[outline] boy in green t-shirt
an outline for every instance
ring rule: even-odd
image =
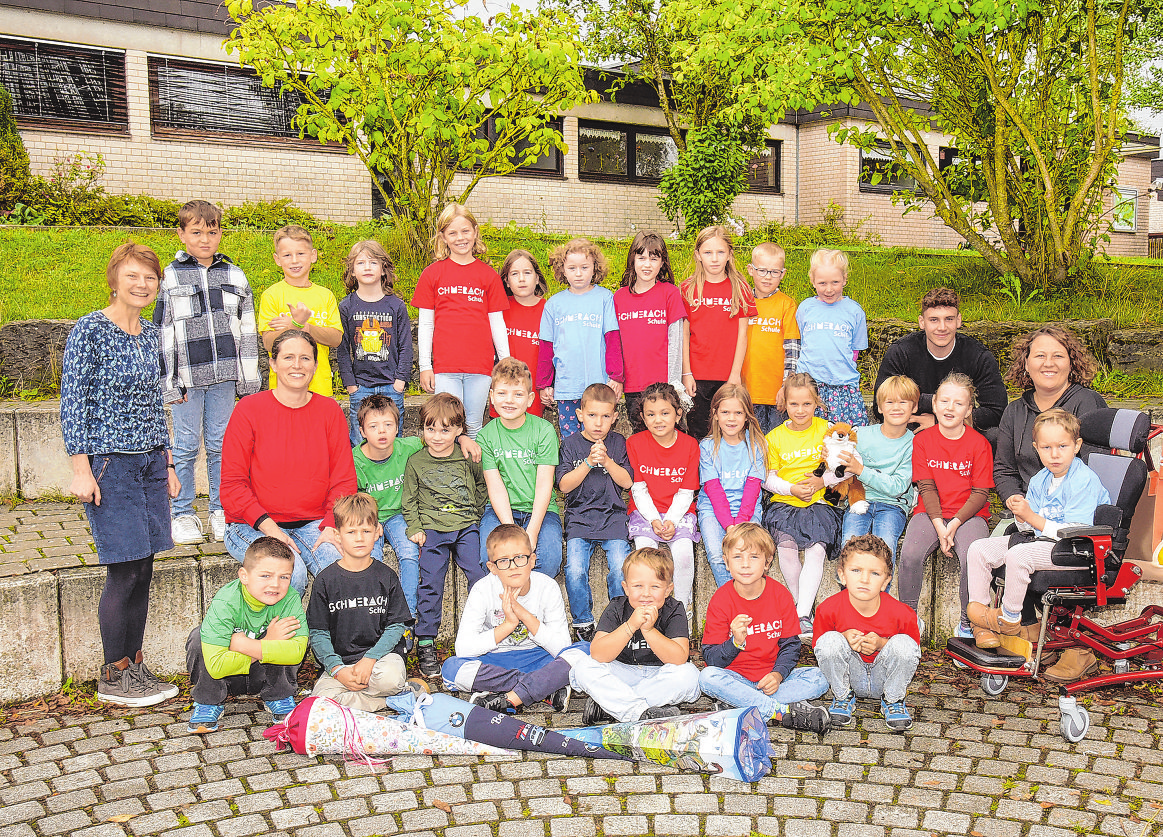
[[[247,549],[236,581],[229,582],[214,595],[201,625],[189,634],[186,650],[194,707],[187,726],[190,733],[215,733],[229,694],[259,694],[278,723],[294,710],[298,671],[308,645],[308,628],[299,594],[289,588],[295,558],[289,547],[273,537],[260,537]]]
[[[498,362],[493,370],[490,388],[490,400],[499,417],[481,429],[476,440],[482,449],[482,460],[489,500],[480,524],[481,564],[487,566],[488,554],[484,547],[490,532],[501,523],[514,523],[524,528],[536,549],[536,570],[555,578],[562,566],[563,533],[561,521],[554,505],[553,485],[559,452],[557,432],[548,421],[527,413],[535,397],[531,372],[525,362],[509,357]]]

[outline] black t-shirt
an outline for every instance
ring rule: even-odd
[[[396,572],[382,562],[373,560],[370,567],[360,572],[352,572],[335,563],[328,566],[316,576],[306,614],[309,629],[328,631],[335,651],[347,665],[355,663],[374,647],[389,626],[395,624],[410,625],[413,620]],[[403,639],[392,651],[404,655]]]
[[[672,639],[690,637],[685,607],[672,596],[666,599],[660,611],[655,628],[665,636]],[[660,666],[664,664],[650,648],[641,631],[636,631],[621,653],[617,656],[617,661],[628,665],[647,666]],[[612,633],[631,617],[635,609],[625,596],[618,596],[611,600],[595,627],[598,632]]]
[[[628,512],[622,489],[617,486],[604,467],[589,469],[581,484],[565,496],[565,538],[584,538],[596,540],[624,539],[628,538]],[[556,474],[557,483],[576,468],[587,458],[594,443],[578,432],[562,440]],[[630,467],[625,438],[616,432],[610,432],[604,441],[610,459],[628,471]]]

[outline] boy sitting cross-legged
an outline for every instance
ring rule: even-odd
[[[276,538],[264,536],[254,541],[246,551],[237,580],[228,583],[214,595],[201,625],[193,630],[187,639],[186,654],[194,707],[187,727],[190,733],[216,732],[228,695],[259,694],[278,723],[294,709],[298,669],[306,651],[308,639],[307,625],[298,593],[289,588],[295,558],[290,548]]]
[[[566,566],[565,575],[574,628],[580,641],[591,641],[594,637],[593,599],[589,579],[590,560],[595,546],[603,548],[607,564],[607,586],[610,600],[619,595],[622,579],[621,568],[630,550],[628,539],[628,511],[623,491],[631,487],[633,481],[625,438],[611,430],[615,418],[617,395],[607,384],[595,383],[584,389],[576,414],[583,430],[565,438],[561,445],[560,461],[556,473],[559,488],[565,495]]]
[[[489,574],[472,586],[460,618],[455,647],[456,655],[443,662],[442,673],[446,689],[472,692],[471,703],[499,712],[509,712],[545,699],[556,711],[564,711],[570,698],[569,664],[557,656],[570,642],[563,598],[557,583],[544,574],[533,572],[537,560],[526,531],[516,524],[501,524],[490,533],[486,541]]]
[[[700,690],[717,701],[734,707],[755,706],[764,717],[785,727],[824,733],[830,728],[828,711],[807,701],[822,696],[829,685],[817,667],[796,667],[802,645],[799,636],[799,620],[791,593],[767,573],[775,557],[775,544],[769,533],[757,523],[747,522],[733,526],[723,539],[723,556],[732,581],[721,586],[709,601],[701,653],[707,665],[700,674]]]
[[[891,549],[875,534],[852,537],[842,548],[838,561],[837,574],[844,589],[825,600],[816,608],[813,645],[818,664],[828,682],[834,697],[829,711],[833,726],[852,725],[857,697],[880,698],[882,715],[890,729],[900,732],[909,729],[913,722],[903,699],[920,660],[919,631],[915,612],[886,592],[892,578]]]
[[[623,564],[623,595],[612,600],[599,620],[589,656],[571,657],[570,685],[590,695],[583,713],[583,725],[606,723],[612,716],[621,722],[677,716],[680,712],[675,704],[692,702],[699,697],[699,671],[689,660],[689,631],[685,607],[672,596],[674,568],[669,552],[647,546],[633,551]]]
[[[363,492],[338,499],[333,508],[341,559],[320,572],[314,582],[307,610],[310,643],[323,670],[311,694],[331,698],[346,706],[369,711],[385,708],[384,697],[401,692],[406,678],[403,636],[413,620],[396,572],[373,556],[373,550],[382,533],[376,500]]]

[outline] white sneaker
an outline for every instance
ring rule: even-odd
[[[225,515],[223,510],[217,510],[210,513],[209,521],[210,523],[212,540],[221,542],[224,541],[226,526]]]
[[[175,543],[186,545],[202,543],[204,540],[204,536],[201,522],[196,515],[182,515],[172,520],[171,529],[172,538]]]

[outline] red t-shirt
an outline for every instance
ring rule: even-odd
[[[707,645],[721,644],[730,637],[730,622],[739,614],[749,615],[753,621],[747,630],[746,648],[737,655],[727,668],[755,682],[773,671],[779,652],[779,639],[797,637],[800,631],[795,603],[789,591],[774,578],[768,577],[759,598],[748,600],[739,595],[733,582],[726,583],[715,592],[709,602],[702,642]]]
[[[667,449],[658,443],[649,431],[643,431],[631,436],[627,441],[627,450],[632,468],[632,477],[635,482],[645,482],[656,509],[660,515],[665,515],[671,504],[677,491],[683,489],[699,490],[699,445],[692,437],[679,431],[675,443]],[[629,504],[630,511],[637,510],[631,493]],[[691,502],[689,512],[695,511],[695,501]]]
[[[504,313],[510,352],[510,356],[524,362],[529,366],[531,374],[536,377],[540,339],[539,335],[541,318],[546,302],[544,298],[538,298],[534,305],[526,306],[512,299],[509,300],[509,307]],[[533,403],[527,412],[532,415],[543,416],[544,406],[536,393]],[[490,402],[489,415],[496,418],[498,415]]]
[[[657,282],[649,291],[633,295],[628,288],[621,288],[614,295],[614,303],[623,349],[625,377],[625,391],[629,393],[641,393],[652,383],[668,381],[668,327],[686,318],[687,314],[680,290],[671,283]]]
[[[842,590],[828,598],[816,607],[813,623],[813,647],[823,634],[830,631],[843,632],[852,629],[865,633],[874,633],[883,638],[888,638],[900,634],[910,635],[919,645],[920,639],[916,612],[886,592],[880,593],[880,604],[876,613],[871,616],[863,616],[852,605],[847,590]],[[877,654],[867,655],[861,654],[862,659],[869,664],[875,661]]]
[[[916,433],[913,442],[913,481],[918,483],[925,479],[934,479],[941,503],[941,517],[951,519],[968,500],[972,488],[993,488],[993,450],[988,441],[977,430],[967,427],[960,439],[950,440],[941,434],[939,426],[935,425]],[[990,510],[987,503],[975,516],[989,518]],[[914,514],[926,513],[923,500],[919,498]]]
[[[730,279],[719,282],[704,284],[701,302],[697,297],[688,309],[691,372],[697,380],[725,381],[729,378],[734,361],[739,329],[739,320],[757,315],[756,309],[750,291],[746,289],[746,306],[733,318],[730,313],[732,298]]]
[[[416,309],[434,309],[433,371],[437,373],[490,375],[493,368],[494,351],[487,314],[505,310],[509,307],[502,282],[497,272],[486,263],[476,260],[468,265],[459,265],[448,258],[429,265],[420,275],[411,303]]]

